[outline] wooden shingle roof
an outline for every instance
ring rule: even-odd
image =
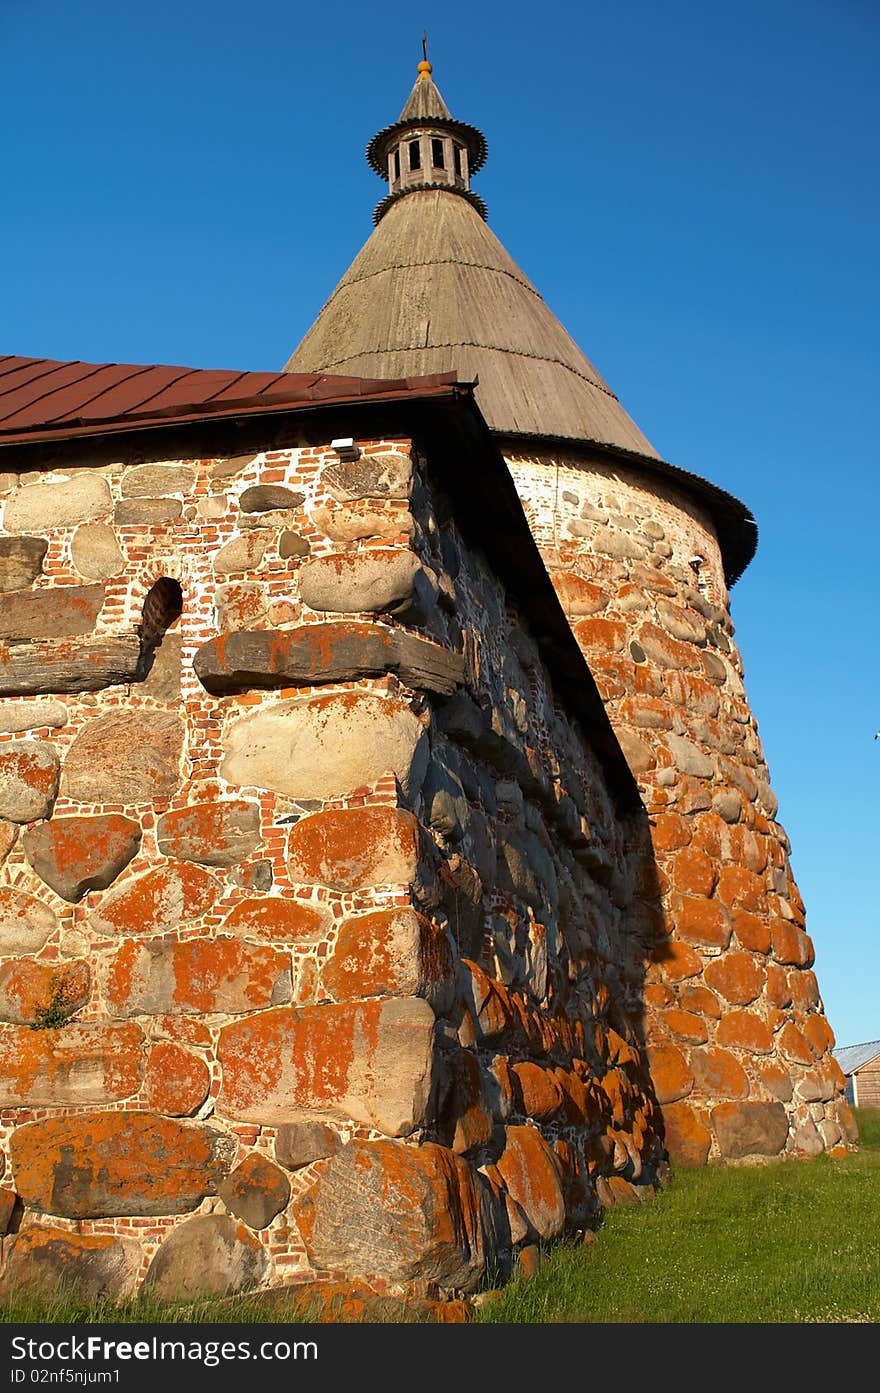
[[[622,447],[656,459],[658,454],[489,227],[466,200],[444,189],[419,190],[401,198],[388,210],[286,365],[286,371],[319,371],[395,377],[412,373],[456,371],[462,379],[479,379],[476,398],[490,427],[498,433],[594,441]]]

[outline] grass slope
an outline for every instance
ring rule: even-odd
[[[880,1314],[880,1111],[858,1113],[861,1136],[860,1153],[841,1161],[773,1162],[763,1166],[679,1171],[673,1184],[644,1207],[613,1210],[607,1215],[595,1246],[561,1247],[550,1253],[536,1278],[512,1283],[479,1313],[479,1319],[495,1323],[596,1322],[710,1323],[715,1322],[876,1322]]]

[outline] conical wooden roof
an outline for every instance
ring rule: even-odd
[[[673,481],[706,506],[716,527],[728,584],[733,584],[753,556],[758,536],[754,517],[738,499],[703,478],[663,460],[485,222],[483,202],[469,188],[469,178],[486,160],[486,140],[477,129],[451,119],[426,61],[398,122],[375,135],[367,150],[368,161],[379,177],[392,178],[389,167],[403,142],[435,135],[459,142],[468,153],[468,170],[423,168],[418,175],[395,183],[376,211],[377,227],[284,367],[286,371],[398,378],[454,371],[462,381],[477,381],[476,400],[489,426],[499,437],[528,439],[619,452],[642,469]]]
[[[656,453],[606,384],[469,201],[452,190],[416,189],[391,205],[286,365],[288,371],[317,371],[374,377],[395,377],[455,370],[464,380],[480,379],[475,396],[488,423],[498,433],[601,442],[656,458]]]

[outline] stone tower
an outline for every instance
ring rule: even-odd
[[[662,460],[486,224],[486,209],[469,184],[487,157],[482,133],[452,118],[425,62],[399,119],[372,138],[366,158],[390,189],[375,211],[376,228],[285,368],[389,378],[449,371],[478,382],[475,398],[502,449],[536,541],[607,707],[651,821],[654,864],[645,868],[645,910],[656,913],[657,944],[647,969],[644,1006],[655,1090],[664,1108],[667,1143],[673,1157],[691,1163],[756,1154],[814,1155],[855,1137],[813,968],[813,949],[755,722],[746,698],[727,594],[756,550],[757,527],[745,505],[708,481]]]

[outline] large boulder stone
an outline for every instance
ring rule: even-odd
[[[495,1165],[510,1197],[521,1210],[532,1230],[540,1239],[548,1240],[558,1236],[564,1226],[565,1210],[559,1163],[549,1145],[537,1129],[526,1126],[510,1126],[506,1128],[504,1150]]]
[[[187,494],[191,491],[195,480],[195,470],[190,466],[166,464],[146,464],[127,468],[122,476],[121,491],[123,497],[132,499],[149,498],[180,493]]]
[[[68,722],[68,709],[62,702],[50,700],[0,700],[0,733],[18,733],[35,730],[63,727]]]
[[[46,742],[29,741],[10,741],[0,747],[0,818],[17,823],[29,823],[49,816],[58,791],[60,762],[55,748]]]
[[[711,1133],[692,1107],[679,1101],[663,1108],[666,1147],[674,1164],[689,1167],[700,1167],[706,1164],[711,1144]]]
[[[232,784],[270,789],[300,799],[330,799],[344,796],[361,787],[372,787],[386,772],[394,772],[408,801],[416,796],[428,764],[428,735],[406,702],[368,692],[349,691],[278,702],[234,722],[224,734],[225,755],[219,773]]]
[[[414,532],[414,520],[410,511],[403,507],[383,506],[374,500],[359,500],[350,504],[318,505],[308,511],[314,526],[332,540],[338,542],[349,542],[372,537],[387,539],[412,536]]]
[[[776,1156],[784,1147],[788,1134],[788,1120],[782,1102],[725,1102],[712,1109],[711,1118],[722,1156],[728,1159],[737,1159],[751,1155]]]
[[[294,1203],[294,1213],[312,1265],[354,1276],[381,1276],[392,1282],[430,1281],[445,1289],[471,1290],[484,1273],[487,1257],[481,1220],[481,1200],[477,1178],[469,1165],[444,1147],[429,1143],[417,1148],[387,1141],[354,1140],[333,1158],[315,1185]]]
[[[132,1024],[118,1025],[90,1022],[68,1024],[62,1028],[35,1030],[31,1028],[11,1025],[0,1027],[0,1107],[74,1107],[103,1105],[124,1100],[137,1093],[144,1075],[145,1036],[139,1026]]]
[[[76,570],[84,579],[101,581],[118,574],[125,567],[125,558],[121,550],[113,527],[105,523],[86,523],[77,528],[71,541],[71,560]]]
[[[343,503],[365,498],[371,498],[404,501],[409,498],[412,478],[412,462],[408,456],[386,452],[360,456],[356,459],[335,461],[325,466],[320,476],[322,486],[336,502]]]
[[[765,974],[762,964],[749,953],[741,952],[728,952],[721,957],[713,960],[705,969],[704,976],[707,985],[733,1005],[740,1006],[747,1005],[758,997],[763,989]]]
[[[275,1141],[275,1156],[280,1164],[290,1170],[300,1169],[316,1161],[335,1155],[343,1145],[338,1132],[323,1122],[315,1120],[303,1120],[284,1124],[278,1128]]]
[[[218,1050],[223,1069],[223,1082],[216,1106],[219,1114],[245,1121],[276,1124],[292,1120],[298,1114],[309,1113],[356,1121],[390,1136],[408,1135],[423,1119],[429,1094],[435,1017],[428,1003],[419,999],[395,998],[384,1000],[280,1009],[264,1012],[222,1028]]]
[[[665,738],[667,748],[679,773],[700,778],[712,778],[714,771],[713,761],[691,741],[682,736],[669,733]]]
[[[206,938],[128,940],[101,965],[101,982],[106,1005],[111,1016],[168,1015],[222,1012],[232,1014],[255,1011],[291,1000],[291,971],[289,955],[266,945],[254,944],[235,938]]]
[[[18,1233],[9,1241],[5,1268],[0,1284],[0,1300],[7,1303],[22,1295],[56,1301],[61,1292],[73,1300],[96,1302],[104,1298],[119,1302],[132,1295],[136,1285],[143,1254],[140,1243],[134,1238],[119,1238],[103,1234],[80,1234],[43,1224],[33,1224]]]
[[[0,639],[44,639],[63,638],[88,634],[93,631],[104,600],[104,585],[86,586],[66,586],[34,591],[23,591],[0,596]]]
[[[341,890],[354,890],[381,884],[407,885],[415,879],[419,860],[418,824],[413,814],[385,806],[368,806],[360,809],[327,810],[303,819],[292,827],[288,845],[288,869],[293,882],[322,885]]]
[[[268,1256],[259,1241],[241,1224],[226,1216],[212,1214],[195,1216],[174,1229],[162,1243],[151,1263],[142,1287],[143,1297],[161,1301],[190,1300],[201,1297],[232,1295],[252,1289],[260,1283],[268,1266]]]
[[[139,527],[143,528],[171,524],[178,520],[182,513],[182,501],[174,498],[156,497],[154,498],[122,499],[117,502],[114,509],[114,522],[120,527]]]
[[[417,577],[423,568],[417,555],[409,549],[372,548],[358,552],[345,552],[309,558],[299,570],[300,591],[303,602],[315,611],[345,614],[395,612],[412,604]]]
[[[232,908],[223,923],[222,931],[246,938],[284,943],[314,942],[327,936],[331,920],[328,910],[322,905],[304,902],[281,896],[260,896],[241,901]]]
[[[0,645],[0,696],[97,691],[117,684],[128,684],[140,680],[141,648],[137,634],[106,638],[75,641],[19,643]]]
[[[694,1076],[682,1051],[672,1044],[654,1045],[649,1052],[649,1061],[652,1081],[657,1099],[661,1104],[671,1103],[686,1096],[690,1093],[694,1085]]]
[[[48,549],[48,543],[44,538],[30,537],[0,537],[0,592],[8,592],[27,589],[41,573],[43,561]]]
[[[258,568],[271,543],[271,537],[267,533],[255,531],[235,537],[221,547],[214,557],[213,565],[215,573],[219,575],[242,573]]]
[[[242,860],[261,845],[259,804],[241,799],[193,804],[162,815],[157,821],[157,838],[160,852],[165,856],[217,867],[231,866]]]
[[[57,918],[52,909],[34,896],[23,891],[4,886],[0,890],[0,957],[12,955],[38,953],[57,929]]]
[[[69,479],[34,483],[17,490],[8,501],[4,510],[3,527],[7,532],[16,533],[38,532],[71,527],[112,511],[112,500],[107,480],[99,475],[80,473]]]
[[[372,996],[424,996],[441,1012],[451,1004],[454,970],[452,946],[446,932],[430,920],[406,907],[395,907],[349,918],[342,924],[331,955],[322,969],[322,986],[335,1001],[352,1001]]]
[[[16,1188],[26,1206],[38,1211],[75,1219],[138,1215],[168,1215],[191,1211],[212,1194],[233,1165],[238,1139],[204,1125],[173,1120],[150,1113],[96,1111],[29,1123],[18,1128],[11,1138],[10,1149]]]
[[[180,784],[184,729],[177,714],[152,710],[122,710],[99,716],[87,723],[71,745],[64,764],[63,791],[70,800],[98,804],[137,804],[172,795]]]
[[[56,962],[45,962],[26,957],[6,959],[0,967],[0,1020],[40,1027],[60,1025],[88,1002],[91,986],[91,976],[88,963],[84,960]]]
[[[691,1050],[690,1063],[697,1090],[709,1097],[718,1097],[728,1099],[746,1098],[750,1090],[748,1076],[734,1055],[725,1049],[711,1046]]]
[[[226,633],[203,644],[192,662],[197,676],[209,692],[219,695],[253,689],[273,689],[289,686],[323,685],[395,672],[405,685],[449,695],[464,679],[464,657],[414,633],[366,621],[340,620],[299,626],[288,630],[257,630]]]
[[[107,935],[159,934],[171,932],[209,912],[223,895],[223,888],[214,876],[197,865],[185,862],[170,862],[126,880],[108,893],[90,917],[90,925],[95,932]]]
[[[291,1196],[290,1182],[282,1170],[267,1158],[252,1151],[221,1184],[218,1189],[219,1196],[232,1214],[253,1229],[265,1229],[286,1206]]]
[[[239,497],[239,506],[241,511],[248,514],[261,513],[269,511],[297,509],[304,501],[305,495],[280,485],[257,484],[246,488]]]
[[[51,822],[27,829],[21,839],[29,862],[38,875],[63,898],[71,902],[79,902],[88,891],[107,888],[136,854],[141,840],[140,824],[119,814],[95,814],[54,818]]]
[[[140,674],[141,685],[140,690],[142,694],[160,702],[179,702],[181,693],[181,673],[182,667],[181,652],[182,640],[180,634],[166,632],[156,646],[152,648],[146,658]]]
[[[151,1047],[144,1080],[143,1103],[149,1110],[171,1116],[190,1116],[206,1101],[211,1085],[211,1074],[209,1066],[201,1056],[173,1041],[160,1041]]]

